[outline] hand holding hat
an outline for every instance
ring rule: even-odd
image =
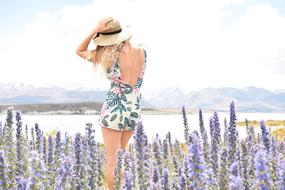
[[[107,24],[111,21],[113,21],[113,18],[111,17],[106,17],[104,18],[97,23],[97,25],[94,30],[96,33],[101,32],[103,32],[109,29],[109,26]]]
[[[99,22],[94,31],[96,30],[96,34],[93,38],[93,42],[96,44],[94,45],[105,46],[117,44],[126,40],[130,38],[132,35],[128,29],[128,27],[122,27],[119,21],[114,19],[111,17],[106,17]]]

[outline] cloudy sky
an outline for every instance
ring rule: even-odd
[[[135,43],[144,43],[148,54],[148,61],[143,86],[144,91],[150,91],[168,87],[179,87],[187,92],[208,87],[232,87],[243,88],[249,86],[254,86],[273,90],[285,88],[285,0],[279,0],[183,0],[75,0],[71,1],[65,0],[58,1],[54,0],[13,0],[0,2],[0,69],[0,83],[19,82],[36,86],[57,86],[71,89],[80,88],[106,89],[110,86],[103,74],[92,72],[92,64],[80,58],[75,54],[75,50],[82,40],[96,25],[98,19],[110,15],[131,26]],[[94,47],[91,43],[90,48]]]

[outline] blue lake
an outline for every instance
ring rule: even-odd
[[[95,136],[97,141],[103,142],[102,138],[101,129],[97,122],[99,115],[27,115],[23,114],[22,117],[23,126],[28,125],[28,129],[32,127],[38,122],[40,128],[45,132],[55,129],[61,130],[63,136],[66,131],[69,135],[73,135],[77,132],[84,132],[85,127],[88,122],[92,123],[95,130]],[[184,131],[182,115],[150,115],[142,114],[142,120],[145,131],[150,141],[154,138],[157,132],[160,137],[165,138],[166,133],[170,130],[172,138],[173,141],[176,137],[180,142],[184,142]],[[249,120],[266,120],[270,119],[277,120],[285,120],[285,113],[237,113],[237,121],[244,121],[246,117]],[[187,115],[190,131],[199,130],[199,119],[198,114],[189,114]],[[222,133],[224,130],[224,118],[227,118],[227,121],[229,121],[229,112],[218,112]],[[212,115],[212,113],[203,113],[204,123],[207,130],[209,133],[209,119]],[[238,129],[240,137],[241,138],[245,137],[246,133],[245,128],[239,127]],[[0,115],[0,121],[4,126],[6,115]],[[260,128],[255,128],[257,134],[259,132]],[[132,137],[130,141],[134,141]]]

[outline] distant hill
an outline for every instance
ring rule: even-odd
[[[151,109],[180,109],[184,105],[190,109],[195,109],[222,110],[220,111],[228,110],[229,105],[232,100],[235,101],[237,111],[264,112],[285,112],[285,90],[280,89],[273,92],[262,88],[257,88],[253,86],[251,86],[241,89],[228,87],[222,88],[207,88],[187,93],[181,89],[177,88],[167,88],[158,90],[154,92],[143,93],[143,107]],[[15,83],[1,84],[0,82],[0,105],[23,104],[61,104],[65,105],[69,103],[88,103],[90,107],[94,103],[101,104],[105,99],[107,91],[86,89],[80,88],[72,90],[56,87],[42,87],[38,88],[30,85],[25,85],[21,83]]]
[[[196,109],[205,109],[224,110],[228,110],[229,105],[232,100],[236,102],[236,108],[238,111],[261,112],[285,112],[285,91],[281,90],[274,92],[261,88],[251,86],[244,88],[240,89],[236,88],[207,88],[196,91],[193,91],[189,93],[186,93],[176,88],[167,89],[163,89],[151,95],[151,99],[147,99],[148,102],[155,107],[164,108],[182,107],[184,105],[189,108]]]

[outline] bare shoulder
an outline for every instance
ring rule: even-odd
[[[144,60],[145,55],[145,51],[143,47],[139,46],[135,46],[135,49],[137,53],[137,57],[138,56],[140,60]]]

